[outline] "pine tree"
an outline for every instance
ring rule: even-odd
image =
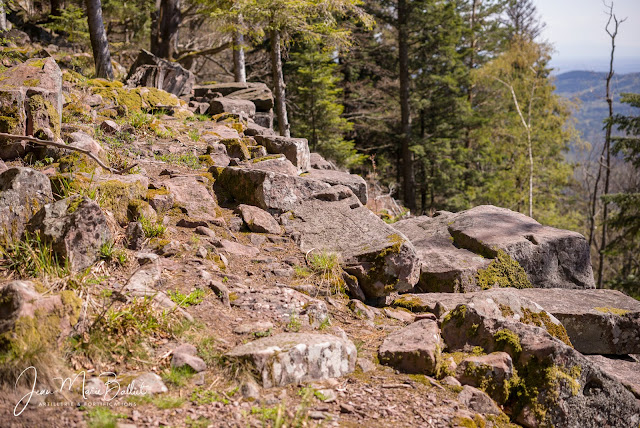
[[[340,164],[348,167],[353,166],[362,162],[362,156],[355,151],[353,142],[344,140],[344,135],[352,129],[352,124],[341,116],[345,108],[339,103],[342,89],[338,87],[338,81],[337,72],[338,64],[334,61],[332,53],[323,49],[316,43],[294,45],[290,55],[291,61],[287,63],[287,68],[292,70],[289,74],[292,89],[290,99],[292,107],[291,112],[291,122],[294,135],[308,138],[311,151],[316,151]]]

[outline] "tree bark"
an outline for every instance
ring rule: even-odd
[[[86,0],[88,23],[90,37],[97,77],[112,80],[114,76],[107,37],[104,26],[102,15],[101,0]]]
[[[160,4],[159,13],[157,20],[157,36],[155,42],[152,37],[151,49],[153,54],[161,58],[172,59],[177,49],[178,29],[181,22],[180,0],[161,0]]]
[[[404,202],[410,210],[415,210],[416,203],[414,177],[413,168],[413,155],[410,149],[411,136],[410,93],[410,80],[408,58],[409,54],[408,31],[408,23],[409,7],[406,0],[398,0],[398,37],[399,59],[400,98],[401,116],[401,149],[403,176],[403,188]]]
[[[282,68],[281,45],[281,40],[280,33],[275,30],[271,30],[271,60],[275,98],[276,115],[278,122],[278,129],[281,136],[290,137],[290,128],[287,115],[285,85]]]
[[[60,16],[62,8],[64,7],[63,0],[51,0],[51,15],[56,16]]]
[[[242,33],[238,30],[236,30],[233,35],[233,51],[234,73],[234,77],[236,82],[240,82],[242,83],[246,82],[246,71],[245,60],[244,41],[244,37]],[[242,16],[238,16],[238,26],[242,26],[243,21]]]
[[[8,26],[6,16],[5,2],[2,0],[0,0],[0,31],[8,31]]]

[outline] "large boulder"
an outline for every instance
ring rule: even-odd
[[[490,316],[506,317],[513,320],[545,329],[549,334],[571,346],[571,342],[561,322],[551,314],[543,309],[539,304],[524,296],[520,295],[520,290],[508,288],[506,289],[492,289],[480,292],[458,293],[439,293],[407,294],[400,296],[394,300],[393,304],[417,312],[429,312],[441,317],[461,305],[471,305],[474,301],[490,302],[489,306],[484,305],[483,308],[489,308],[498,307],[500,311],[495,313],[491,312]],[[455,339],[450,337],[450,341]],[[459,339],[464,341],[464,337]]]
[[[310,160],[310,153],[307,140],[302,138],[292,138],[269,135],[259,135],[254,137],[257,143],[265,147],[270,154],[284,154],[287,159],[292,162],[293,165],[296,166],[299,172],[305,172],[309,171],[311,167]]]
[[[53,251],[60,257],[68,262],[70,269],[74,272],[80,271],[92,265],[99,258],[101,246],[112,240],[112,236],[106,218],[98,204],[86,197],[76,195],[44,206],[28,223],[26,229],[30,233],[37,233],[43,241],[51,243]]]
[[[487,355],[479,355],[466,357],[457,367],[456,372],[456,378],[461,384],[481,388],[492,398],[499,403],[503,403],[507,400],[509,392],[509,385],[513,378],[514,372],[512,357],[507,352],[495,352]]]
[[[330,185],[303,177],[292,176],[279,173],[256,169],[250,169],[239,167],[232,167],[222,168],[212,167],[210,170],[216,179],[214,187],[219,197],[245,204],[256,206],[265,210],[287,211],[292,209],[303,201],[311,197],[315,192],[328,189]]]
[[[575,348],[583,354],[640,354],[640,302],[618,291],[601,289],[593,290],[532,289],[518,291],[519,295],[524,296],[536,302],[562,322]]]
[[[19,239],[24,231],[26,223],[46,204],[53,200],[51,185],[49,178],[42,173],[28,168],[17,167],[6,170],[0,174],[0,237],[3,241]]]
[[[62,72],[53,58],[30,59],[3,72],[0,84],[0,132],[28,136],[33,136],[48,140],[60,138],[61,122],[63,104],[62,85]],[[25,148],[14,141],[0,140],[0,159],[11,159],[25,154]]]
[[[304,252],[312,250],[339,253],[345,270],[358,279],[359,285],[367,298],[376,299],[393,293],[410,291],[419,279],[419,261],[413,246],[404,235],[396,231],[360,203],[350,190],[342,185],[317,193],[315,197],[293,207],[287,225],[287,230]],[[341,194],[337,195],[329,191],[339,187],[343,188]]]
[[[51,366],[54,361],[50,356],[64,346],[64,342],[72,331],[73,326],[78,322],[81,312],[82,302],[73,291],[67,290],[54,294],[41,295],[36,289],[35,284],[25,281],[14,281],[0,287],[0,355],[0,372],[5,380],[10,378],[15,380],[15,376],[33,365],[38,371],[38,379],[43,379],[46,383],[57,367]]]
[[[202,182],[199,181],[197,177],[191,176],[179,176],[170,179],[162,183],[167,189],[173,197],[174,203],[188,216],[190,221],[201,220],[211,223],[215,223],[217,219],[218,206],[216,200]]]
[[[479,270],[486,269],[489,264],[490,260],[463,248],[457,247],[452,241],[447,229],[448,216],[428,217],[426,215],[396,222],[393,227],[405,235],[415,247],[421,262],[421,271],[420,280],[416,287],[417,290],[425,292],[462,292],[478,290],[476,276]]]
[[[588,355],[587,358],[598,367],[606,373],[618,380],[640,400],[640,361],[637,355],[635,359],[629,356],[616,356],[594,355]]]
[[[366,181],[361,176],[340,171],[327,169],[310,169],[308,177],[333,185],[343,185],[350,188],[364,206],[366,205],[368,200],[367,187]]]
[[[147,196],[149,181],[148,177],[140,174],[116,175],[112,174],[102,175],[94,175],[90,175],[91,187],[96,190],[101,207],[113,214],[116,221],[122,226],[126,226],[130,220],[129,212],[137,203]]]
[[[442,321],[442,336],[449,351],[462,351],[481,346],[486,353],[501,351],[507,352],[511,357],[518,375],[517,380],[509,385],[509,393],[505,407],[513,420],[526,427],[560,426],[574,428],[597,425],[617,427],[637,426],[640,422],[640,409],[634,395],[621,384],[576,350],[549,334],[543,328],[518,322],[515,317],[491,299],[475,298],[466,305],[459,305]]]
[[[438,212],[435,217],[419,217],[398,222],[393,227],[407,235],[418,250],[422,263],[422,274],[418,289],[428,292],[443,292],[474,291],[495,286],[512,286],[518,288],[534,287],[539,288],[595,288],[588,245],[584,237],[577,233],[545,226],[522,214],[492,206],[481,206],[458,213]]]
[[[142,49],[136,60],[132,66],[126,79],[126,83],[128,87],[132,87],[145,86],[160,89],[177,96],[186,95],[190,94],[195,83],[195,75],[178,64],[158,57],[154,55],[150,52]]]
[[[380,362],[391,366],[403,372],[408,373],[432,375],[436,374],[437,367],[441,356],[443,345],[440,335],[440,330],[436,321],[425,319],[416,322],[398,331],[392,333],[385,338],[378,352]]]
[[[575,232],[544,226],[528,216],[506,209],[488,205],[478,207],[459,213],[452,218],[448,228],[455,244],[487,257],[495,258],[499,250],[504,251],[521,265],[527,273],[532,284],[537,288],[595,288],[588,243],[582,235]]]
[[[282,333],[239,346],[226,354],[228,358],[249,363],[257,372],[263,387],[267,388],[284,386],[290,384],[298,384],[316,380],[322,380],[344,376],[354,371],[357,355],[356,346],[349,340],[325,334],[291,333]]]

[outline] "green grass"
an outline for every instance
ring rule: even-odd
[[[297,315],[296,314],[292,312],[289,317],[289,321],[285,327],[286,330],[292,332],[298,332],[300,329],[302,325],[301,321],[299,320]]]
[[[192,121],[205,121],[210,120],[210,117],[208,115],[200,114],[194,114],[193,116],[186,118],[186,120],[187,122]]]
[[[198,131],[199,130],[193,129],[188,132],[189,137],[192,141],[197,142],[200,140],[200,135]]]
[[[20,278],[30,278],[50,276],[57,277],[64,277],[70,274],[69,266],[67,261],[63,261],[53,250],[52,245],[42,240],[38,234],[33,234],[25,233],[23,241],[12,241],[0,246],[0,264],[5,270],[13,272]]]
[[[199,419],[192,419],[191,417],[187,417],[185,421],[185,426],[189,428],[207,428],[214,425],[212,420],[211,422],[211,420],[204,417],[205,416],[201,416],[197,418]]]
[[[186,295],[178,291],[173,291],[169,290],[168,292],[170,299],[181,307],[185,308],[191,306],[197,305],[203,301],[205,297],[205,291],[202,289],[197,289],[192,292]]]
[[[133,112],[129,118],[129,123],[136,129],[141,129],[147,127],[154,121],[154,117],[145,113],[141,112]]]
[[[196,387],[193,391],[191,395],[190,400],[194,403],[198,405],[203,405],[210,404],[216,402],[222,403],[226,405],[230,403],[229,399],[225,396],[215,391],[205,389],[201,387]]]
[[[158,222],[153,222],[142,215],[141,215],[139,219],[146,237],[149,238],[155,238],[164,236],[166,231],[166,227],[162,223]]]
[[[193,369],[187,366],[178,368],[172,367],[163,375],[163,379],[168,383],[178,387],[182,387],[186,385],[195,373]]]
[[[128,257],[126,251],[122,249],[116,249],[113,242],[109,241],[102,245],[100,251],[100,258],[108,262],[112,262],[116,263],[121,266],[125,266],[128,261]]]
[[[128,417],[123,414],[114,413],[110,408],[106,407],[98,407],[94,407],[87,411],[86,416],[87,426],[90,428],[116,428],[118,423],[118,419],[124,419]]]
[[[201,169],[202,165],[200,162],[198,157],[192,153],[188,153],[180,155],[176,154],[168,154],[162,155],[156,154],[155,159],[166,163],[186,166],[192,169]]]
[[[330,294],[337,294],[344,291],[344,281],[342,277],[342,269],[340,263],[339,255],[335,253],[324,251],[312,253],[307,256],[307,263],[310,276],[318,279],[320,288],[325,288]],[[300,268],[295,272],[304,276],[304,271]]]

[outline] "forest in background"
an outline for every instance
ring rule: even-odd
[[[597,282],[602,286],[618,287],[637,297],[640,293],[640,174],[639,119],[628,112],[639,106],[638,95],[621,96],[629,111],[593,119],[602,123],[600,135],[591,134],[582,139],[576,129],[575,102],[557,94],[549,63],[554,48],[539,37],[544,26],[531,0],[298,0],[122,0],[52,1],[14,0],[3,7],[10,25],[30,34],[34,40],[76,52],[71,65],[87,76],[112,77],[96,55],[96,68],[91,54],[98,21],[104,28],[117,75],[123,74],[142,48],[176,62],[198,75],[199,83],[244,80],[265,82],[275,91],[278,131],[309,139],[310,148],[381,185],[373,191],[388,193],[401,200],[412,214],[432,214],[438,210],[458,211],[486,203],[528,214],[541,223],[579,231],[589,238]],[[611,8],[611,21],[593,31],[625,30]],[[598,100],[607,111],[606,96]],[[8,25],[0,17],[0,27]]]

